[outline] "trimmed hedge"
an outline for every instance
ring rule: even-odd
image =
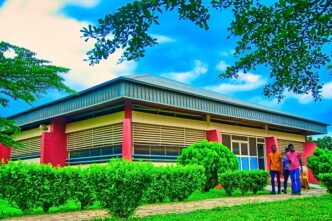
[[[156,167],[149,172],[152,176],[152,182],[144,194],[143,197],[144,202],[149,203],[153,203],[167,201],[182,201],[189,197],[194,191],[201,189],[203,184],[206,179],[203,167],[194,165],[186,166],[177,165],[177,166]]]
[[[225,190],[225,191],[229,196],[237,190],[240,190],[243,195],[248,192],[251,191],[255,194],[259,191],[264,189],[268,182],[269,175],[267,171],[259,170],[250,170],[246,171],[241,171],[227,172],[219,175],[219,181]]]
[[[219,143],[215,142],[209,142],[205,140],[194,144],[184,149],[181,154],[178,158],[178,163],[182,165],[202,165],[205,169],[206,181],[203,187],[203,191],[208,191],[212,188],[218,184],[218,174],[221,174],[225,172],[233,171],[238,169],[238,162],[236,156],[225,146]]]
[[[93,182],[90,186],[94,186],[94,191],[96,195],[96,199],[100,202],[103,207],[107,208],[110,214],[116,217],[126,218],[133,214],[136,209],[142,202],[142,197],[144,192],[148,187],[153,179],[150,173],[154,165],[150,164],[143,164],[124,161],[112,160],[108,166],[92,166],[87,170],[88,174],[89,180]]]
[[[332,152],[327,150],[319,149],[321,148],[316,148],[313,154],[313,156],[308,157],[307,162],[308,160],[308,166],[312,171],[314,175],[318,180],[319,178],[319,174],[322,173],[332,173]]]
[[[327,193],[328,191],[331,195],[332,193],[332,173],[320,173],[318,177],[320,181],[322,181],[327,188]]]

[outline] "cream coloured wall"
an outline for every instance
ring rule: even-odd
[[[25,163],[38,163],[39,165],[40,161],[40,158],[31,158],[33,159],[19,160]]]
[[[89,119],[76,122],[67,124],[66,127],[66,133],[71,133],[73,132],[85,130],[98,127],[105,126],[122,122],[124,118],[124,112],[118,112],[116,113]]]
[[[25,131],[24,131],[18,134],[13,136],[13,138],[17,141],[19,141],[27,139],[36,137],[41,136],[41,135],[43,131],[41,129],[37,128],[33,129]],[[49,125],[48,126],[49,128]]]
[[[258,129],[245,127],[214,123],[215,122],[200,121],[180,118],[165,116],[133,111],[133,122],[138,123],[152,124],[169,126],[190,128],[195,129],[207,130],[218,129],[221,133],[251,136],[260,137],[265,138],[263,137],[275,136],[279,139],[292,140],[292,141],[305,142],[305,136],[296,134],[280,132],[266,130],[264,129]]]

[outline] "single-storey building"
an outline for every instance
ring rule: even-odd
[[[13,149],[0,145],[0,159],[24,160],[62,166],[106,162],[115,157],[135,161],[174,162],[184,148],[196,142],[204,140],[220,142],[229,147],[232,152],[237,155],[240,169],[268,169],[267,155],[271,150],[271,145],[275,144],[282,152],[290,142],[303,154],[304,161],[312,154],[317,144],[306,141],[307,135],[326,134],[328,124],[293,115],[241,100],[160,77],[148,75],[137,75],[125,77],[119,77],[81,92],[77,95],[72,95],[28,110],[8,117],[17,123],[22,129],[22,133],[14,137],[25,145],[24,149]],[[308,179],[313,180],[311,173]]]

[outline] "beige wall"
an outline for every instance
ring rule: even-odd
[[[117,112],[119,113],[115,113],[107,115],[89,119],[76,122],[67,124],[66,127],[66,133],[71,133],[73,132],[85,130],[98,127],[105,126],[122,122],[124,118],[124,112]]]
[[[22,132],[18,134],[13,136],[13,138],[17,141],[19,141],[27,139],[36,137],[41,136],[41,135],[43,131],[41,129],[37,128],[29,130],[27,130]]]
[[[265,138],[263,137],[275,136],[279,139],[289,140],[301,142],[305,142],[305,136],[296,134],[280,132],[264,130],[265,129],[258,129],[245,127],[214,123],[214,122],[201,121],[172,117],[152,114],[133,111],[133,122],[140,123],[152,124],[169,126],[180,127],[205,130],[218,129],[222,133],[242,135],[260,137]]]

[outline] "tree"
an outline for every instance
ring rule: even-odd
[[[34,53],[27,49],[10,44],[6,42],[0,42],[0,104],[3,108],[7,107],[11,99],[14,100],[21,100],[29,104],[31,104],[37,100],[41,95],[46,93],[50,89],[56,89],[70,93],[74,92],[63,83],[64,79],[59,75],[70,71],[67,68],[51,65],[49,61],[36,58]],[[20,128],[16,126],[14,121],[3,118],[0,117],[0,142],[6,146],[10,146],[15,148],[22,147],[22,144],[13,140],[12,135],[20,132]],[[8,51],[12,52],[14,56],[5,56]]]
[[[316,142],[317,146],[322,149],[332,151],[332,137],[328,136],[323,136],[325,137],[319,138],[315,140],[311,137],[308,137],[308,141],[311,142]]]
[[[262,64],[270,69],[270,78],[275,80],[266,85],[263,90],[263,94],[268,97],[275,96],[280,100],[284,98],[284,92],[288,90],[296,94],[302,94],[311,93],[315,100],[319,100],[322,85],[319,81],[319,70],[330,62],[330,56],[322,50],[323,46],[328,46],[332,41],[332,0],[306,0],[302,1],[294,0],[279,0],[272,4],[268,0],[266,5],[258,0],[211,0],[209,4],[201,0],[194,1],[174,0],[169,1],[165,0],[137,0],[118,9],[115,13],[107,15],[103,18],[98,20],[98,25],[85,27],[81,30],[87,42],[91,37],[96,40],[95,46],[87,54],[91,65],[98,64],[101,59],[106,59],[118,49],[123,48],[124,52],[119,62],[126,60],[137,60],[144,56],[146,48],[157,44],[157,40],[147,33],[153,24],[158,25],[159,14],[169,11],[177,10],[180,20],[190,20],[201,28],[209,29],[208,23],[211,7],[218,10],[231,9],[235,17],[228,29],[231,36],[239,38],[235,51],[238,61],[232,66],[228,67],[225,72],[220,74],[219,78],[237,78],[240,70],[247,72],[254,69]]]

